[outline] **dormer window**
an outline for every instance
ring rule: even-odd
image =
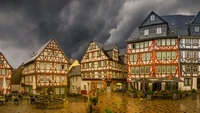
[[[199,32],[199,27],[195,27],[195,32]]]
[[[161,27],[158,27],[157,30],[157,34],[161,34],[162,32],[162,31]]]
[[[144,29],[144,34],[145,36],[149,35],[149,30],[147,28],[145,31]]]
[[[155,19],[155,15],[151,15],[151,21],[154,21]]]

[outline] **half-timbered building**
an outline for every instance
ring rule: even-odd
[[[152,81],[152,82],[157,80],[159,78],[167,76],[174,76],[178,78],[181,78],[180,70],[179,65],[179,36],[184,35],[188,35],[188,27],[189,23],[194,17],[195,16],[179,15],[170,15],[160,16],[155,13],[156,12],[151,12],[148,16],[139,27],[134,30],[132,34],[127,40],[127,49],[128,81],[130,82],[131,86],[137,89],[141,89],[140,84],[136,84],[133,82],[139,78],[146,78]],[[151,83],[148,84],[150,89],[157,90],[169,90],[170,86],[169,82],[161,83],[163,84],[157,84],[155,81],[153,84]],[[178,83],[176,83],[175,85],[174,83],[174,87],[178,88]],[[183,86],[179,85],[179,88]]]
[[[180,55],[180,69],[181,75],[184,79],[184,87],[182,87],[186,90],[190,90],[188,89],[194,88],[200,90],[200,28],[200,12],[195,16],[193,16],[191,20],[188,24],[188,35],[186,35],[180,36],[179,40],[180,44],[179,43]]]
[[[67,76],[68,72],[69,64],[68,60],[64,53],[58,44],[55,39],[52,39],[40,47],[36,52],[34,52],[31,58],[23,65],[24,67],[22,73],[24,78],[22,82],[24,83],[25,89],[28,92],[32,90],[42,91],[46,92],[46,90],[48,87],[52,87],[53,88],[55,92],[53,93],[58,94],[65,94],[67,89]]]
[[[10,93],[12,86],[11,88],[12,83],[12,79],[11,81],[12,75],[12,68],[11,66],[6,59],[2,53],[0,51],[0,93],[2,94],[6,94]]]
[[[93,89],[102,88],[106,89],[107,91],[116,90],[116,83],[120,82],[121,83],[125,85],[126,75],[125,63],[123,62],[125,58],[125,51],[123,55],[122,55],[119,50],[117,44],[114,44],[104,45],[96,41],[91,41],[81,61],[81,70],[82,82],[82,86],[84,86],[85,91],[81,91],[83,92],[88,91],[86,92],[93,90]]]

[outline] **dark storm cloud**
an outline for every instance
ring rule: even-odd
[[[118,43],[120,48],[125,48],[125,40],[128,38],[135,27],[140,25],[141,23],[152,10],[156,12],[158,15],[175,14],[196,14],[199,10],[199,0],[151,0],[151,2],[148,0],[15,0],[11,1],[0,1],[0,49],[14,68],[27,60],[33,52],[50,39],[55,38],[62,48],[67,56],[71,56],[73,58],[80,59],[85,51],[88,45],[91,40],[96,40],[102,43],[108,44],[111,43]]]

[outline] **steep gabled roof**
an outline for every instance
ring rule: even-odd
[[[166,23],[166,21],[164,20],[153,11],[152,11],[142,23],[139,27],[140,29],[140,27],[144,27],[150,25],[159,24]],[[145,24],[146,21],[147,23],[147,20],[152,16],[150,15],[155,15],[155,18],[157,18],[157,21],[152,21],[148,23],[150,24]]]
[[[37,51],[33,53],[31,58],[25,63],[23,64],[25,65],[30,62],[36,60],[36,58],[40,56],[40,55],[47,46],[52,40],[54,40],[58,47],[61,51],[65,58],[66,58],[69,64],[69,61],[64,52],[59,45],[55,39],[52,39],[50,40],[46,43],[41,46]]]
[[[12,69],[14,68],[9,64],[9,63],[5,57],[2,52],[0,52],[0,56],[4,57],[3,58]]]
[[[78,66],[73,66],[69,72],[68,77],[74,76],[78,76],[81,75],[80,65]]]
[[[119,56],[125,56],[126,52],[126,49],[119,49]]]
[[[117,45],[115,44],[106,44],[108,45],[104,45],[103,48],[105,51],[109,51],[114,49]]]
[[[129,37],[126,41],[127,42],[134,40],[139,39],[139,28],[137,26],[133,31]]]
[[[24,65],[30,62],[35,60],[42,52],[46,47],[53,39],[50,40],[46,43],[41,46],[37,51],[33,53],[30,59],[25,63],[24,64]]]
[[[191,23],[200,24],[200,10],[198,13],[191,22]]]

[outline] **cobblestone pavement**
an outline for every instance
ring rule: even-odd
[[[193,100],[189,97],[184,98],[180,100],[160,99],[156,99],[152,101],[148,101],[144,98],[132,98],[128,96],[122,96],[122,93],[110,92],[112,93],[107,93],[100,96],[99,97],[99,101],[98,105],[100,106],[100,113],[105,113],[104,109],[108,107],[116,113],[200,113],[200,96],[199,94],[197,99]],[[13,105],[9,100],[6,105],[0,106],[0,113],[87,113],[87,103],[85,103],[85,101],[84,97],[78,97],[76,100],[76,97],[69,97],[68,102],[65,102],[64,107],[63,109],[37,109],[36,110],[35,105],[32,105],[25,100],[24,100],[18,105]]]

